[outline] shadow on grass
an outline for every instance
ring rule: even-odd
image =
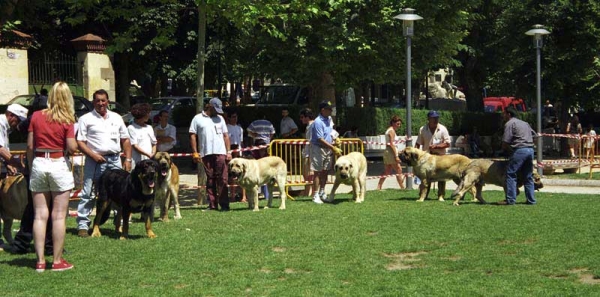
[[[119,239],[121,233],[117,232],[113,229],[109,228],[100,228],[100,230],[102,237],[107,237],[115,239]],[[144,233],[143,235],[136,234],[132,234],[130,233],[127,238],[129,240],[133,239],[134,240],[145,238],[148,236]],[[76,228],[67,228],[66,232],[72,234],[76,236],[78,236],[78,229]],[[87,238],[91,238],[91,236]]]
[[[10,266],[19,267],[29,267],[33,270],[35,267],[37,260],[38,259],[33,259],[29,258],[19,257],[20,258],[15,258],[11,260],[5,261],[0,261],[0,264],[5,264]]]

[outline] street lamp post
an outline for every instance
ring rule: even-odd
[[[537,88],[536,92],[537,100],[537,133],[540,135],[542,131],[542,119],[541,96],[541,49],[543,45],[543,36],[551,33],[541,25],[537,24],[532,27],[534,28],[524,33],[527,35],[533,36],[534,46],[536,49],[537,71],[536,78],[536,82]],[[539,166],[542,162],[542,150],[543,152],[542,141],[543,141],[542,137],[538,135],[537,141],[537,154],[538,172],[541,176],[543,173],[543,166]]]
[[[412,129],[411,120],[412,107],[411,96],[411,38],[414,34],[414,21],[423,19],[422,17],[414,13],[415,10],[411,8],[404,8],[401,13],[393,18],[403,20],[403,34],[406,38],[407,41],[406,46],[406,147],[412,146],[412,137],[411,133]],[[407,178],[407,189],[412,189],[412,178]],[[409,177],[412,172],[412,167],[408,166],[406,170]]]

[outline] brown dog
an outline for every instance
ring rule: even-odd
[[[462,155],[455,154],[451,155],[433,155],[419,149],[412,147],[408,147],[399,153],[399,158],[405,163],[413,167],[415,175],[420,178],[422,182],[419,187],[420,195],[418,202],[422,202],[426,198],[428,189],[431,182],[453,180],[457,185],[460,184],[463,173],[466,168],[471,162],[469,158]],[[440,186],[438,190],[438,201],[444,201],[445,187]],[[471,193],[475,196],[474,189]]]
[[[155,201],[160,205],[160,219],[165,222],[169,221],[168,214],[168,210],[171,204],[174,206],[175,212],[174,219],[177,220],[182,218],[180,211],[180,205],[178,200],[179,186],[179,174],[178,167],[173,162],[168,152],[157,152],[154,156],[154,160],[159,164],[159,173],[157,179],[157,185],[155,197]]]
[[[506,170],[508,166],[508,161],[494,161],[483,159],[478,159],[471,162],[464,171],[464,175],[459,185],[453,193],[451,197],[455,198],[453,205],[459,205],[459,201],[464,194],[465,193],[475,187],[476,191],[476,197],[480,202],[484,203],[482,195],[482,188],[485,183],[493,184],[498,186],[502,186],[506,193],[506,187],[505,183],[506,177]],[[540,176],[535,169],[533,172],[534,188],[536,191],[544,187]],[[520,187],[524,185],[524,177],[521,175],[517,175],[517,196]]]
[[[2,230],[2,234],[8,243],[12,243],[13,239],[11,230],[14,219],[21,219],[28,201],[27,200],[27,183],[24,176],[21,174],[12,176],[8,176],[0,182],[0,217],[4,223],[4,227]]]

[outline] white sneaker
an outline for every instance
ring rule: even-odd
[[[315,196],[314,194],[313,201],[314,203],[319,204],[323,204],[323,202],[318,194],[316,194]]]

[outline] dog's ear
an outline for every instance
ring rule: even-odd
[[[339,167],[336,163],[334,166],[334,172],[338,172],[339,171]]]
[[[353,168],[353,164],[351,163],[349,166],[349,168]]]

